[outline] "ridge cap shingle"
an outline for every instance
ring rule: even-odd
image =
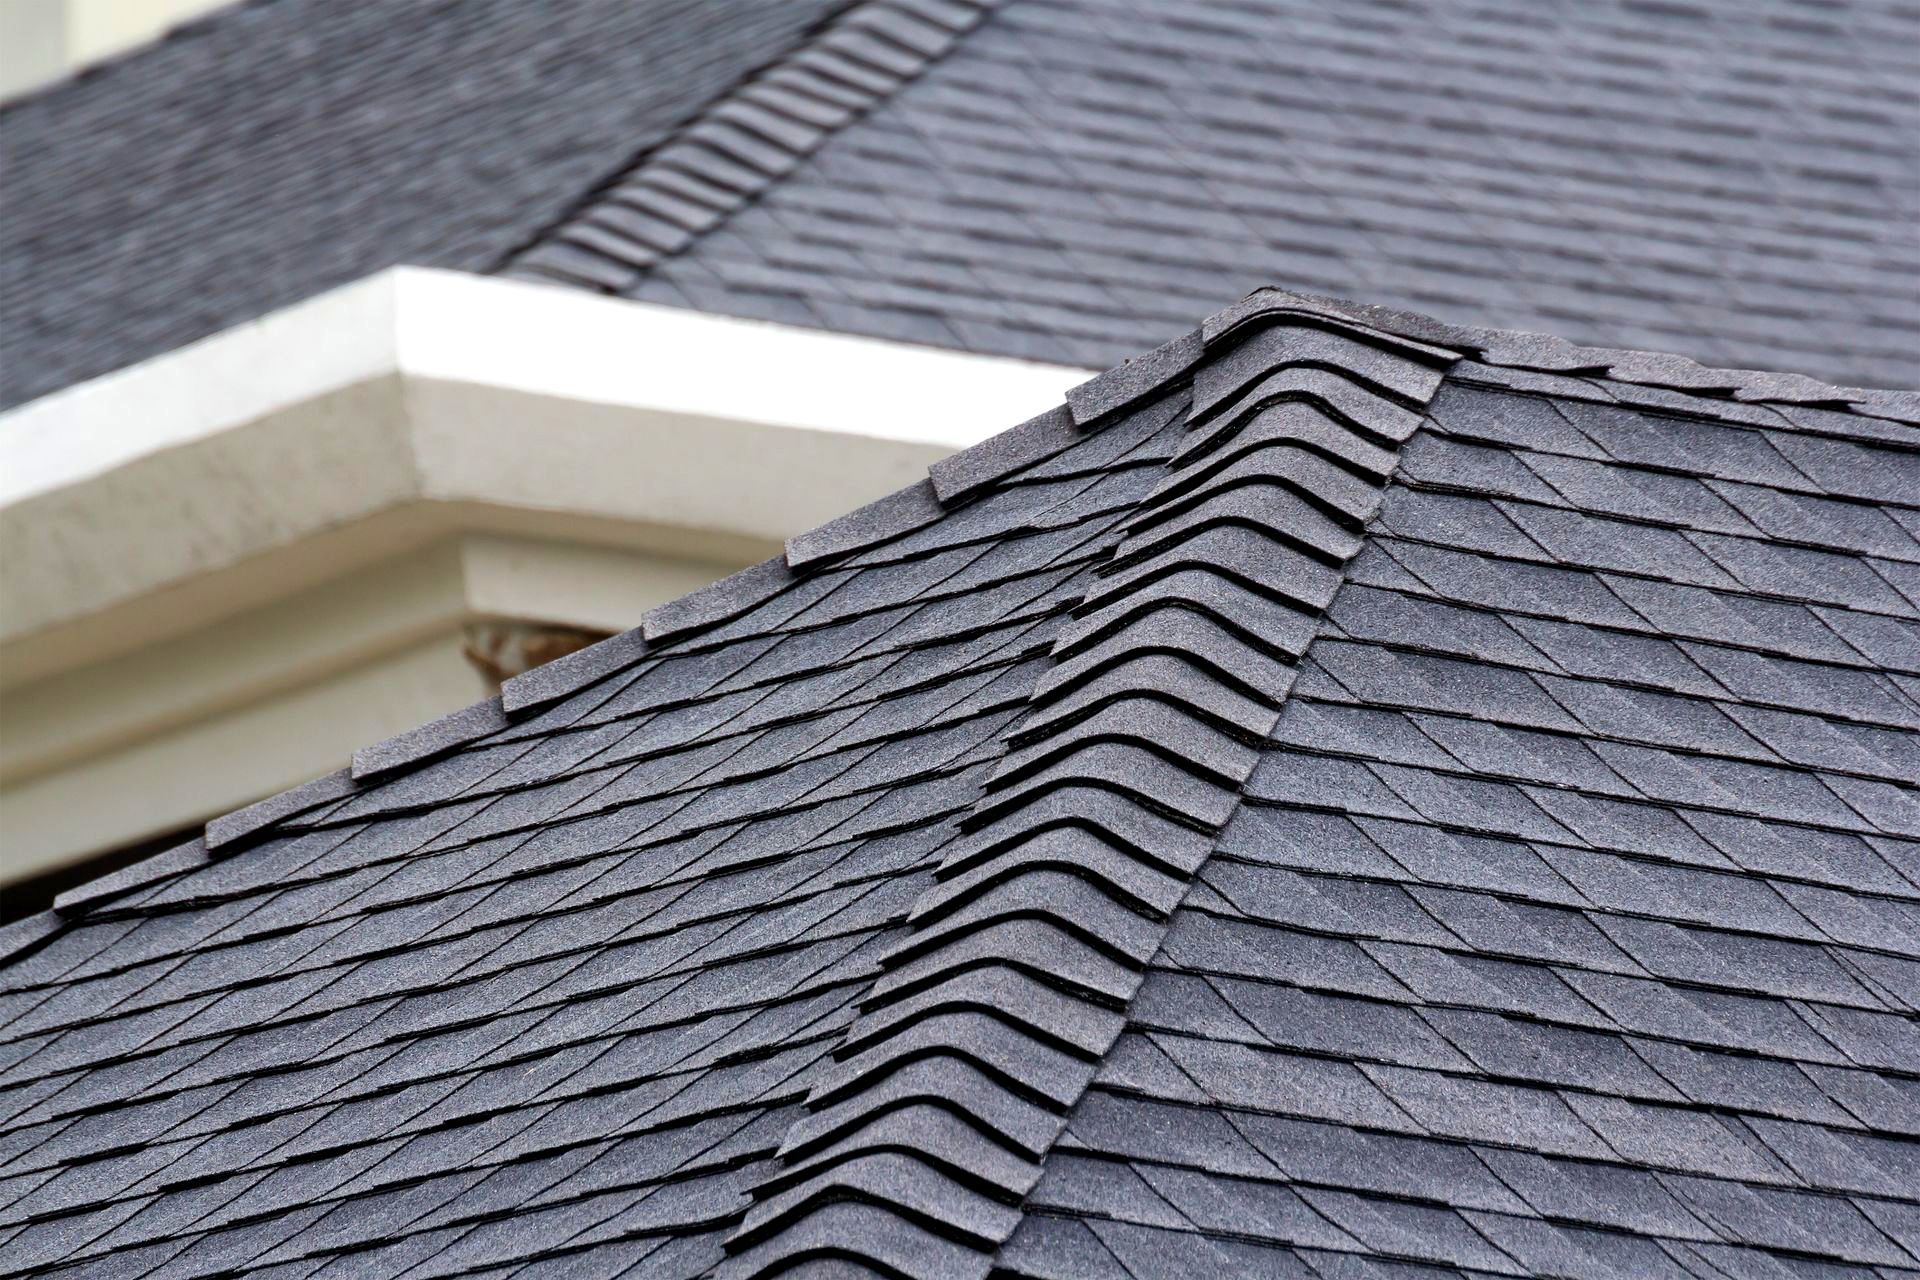
[[[1097,562],[1061,606],[1038,678],[1021,684],[965,791],[929,831],[930,860],[891,910],[892,945],[830,973],[858,1001],[825,1037],[808,1095],[774,1120],[762,1163],[746,1168],[698,1225],[731,1234],[716,1277],[770,1276],[821,1261],[854,1262],[909,1276],[977,1276],[1018,1262],[1016,1233],[1050,1219],[1043,1172],[1078,1144],[1062,1128],[1082,1098],[1100,1099],[1129,1023],[1153,997],[1138,994],[1180,908],[1203,910],[1226,822],[1272,801],[1254,775],[1284,703],[1308,707],[1292,696],[1295,671],[1317,638],[1345,637],[1345,620],[1322,622],[1371,533],[1394,534],[1392,518],[1374,515],[1395,477],[1417,483],[1421,468],[1400,449],[1433,416],[1431,443],[1446,431],[1440,391],[1480,376],[1483,367],[1445,345],[1354,318],[1281,307],[1243,316],[1175,358],[1146,362],[1080,396],[1085,422],[1064,406],[1007,448],[980,453],[945,495],[934,478],[794,541],[801,548],[671,604],[558,681],[577,690],[675,644],[708,652],[707,631],[814,574],[877,550],[880,564],[901,563],[891,543],[996,491],[994,482],[1109,430],[1128,441],[1152,424],[1154,487],[1130,490]],[[341,786],[350,794],[403,774],[542,706],[484,702],[358,754],[360,767],[210,823],[209,841],[229,856],[292,815],[329,813]],[[206,848],[192,843],[63,896],[57,909],[0,931],[0,956],[33,952],[75,915],[207,862]]]
[[[750,1280],[830,1257],[913,1277],[984,1277],[1023,1216],[1019,1208],[1074,1106],[1124,1027],[1124,1012],[1171,920],[1237,803],[1309,644],[1392,474],[1397,444],[1409,433],[1404,402],[1431,399],[1457,354],[1344,316],[1264,314],[1186,336],[1068,393],[1069,412],[1083,431],[1179,396],[1191,413],[1168,473],[1120,527],[1121,538],[1051,647],[1053,666],[1028,695],[1028,714],[1004,731],[1000,756],[929,887],[908,912],[906,933],[880,960],[882,972],[782,1145],[783,1170],[753,1187],[754,1203],[728,1242],[721,1280]],[[1276,390],[1269,375],[1304,363],[1350,381],[1365,398],[1341,404],[1291,385]],[[966,1093],[897,1086],[914,1065],[944,1059],[979,1083]],[[1242,491],[1263,486],[1302,500],[1250,516]],[[1178,681],[1145,662],[1166,654],[1186,659]]]
[[[1385,334],[1449,350],[1492,366],[1550,374],[1580,374],[1622,385],[1657,388],[1711,400],[1817,407],[1845,406],[1846,412],[1920,426],[1920,391],[1848,387],[1825,383],[1805,375],[1707,366],[1683,356],[1655,351],[1581,346],[1549,334],[1458,325],[1422,314],[1266,286],[1208,319],[1202,331],[1211,340],[1266,315],[1293,314],[1357,322]]]

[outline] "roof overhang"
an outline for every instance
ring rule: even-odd
[[[476,619],[521,617],[606,630],[634,625],[642,610],[777,550],[783,539],[923,477],[928,463],[1055,404],[1087,371],[896,344],[594,297],[572,289],[400,267],[155,359],[0,415],[0,554],[6,566],[0,625],[0,692],[7,704],[0,758],[0,801],[10,837],[0,880],[217,812],[338,766],[350,750],[485,692],[443,672],[428,680],[405,657],[428,640]],[[381,685],[323,698],[339,731],[315,728],[314,700],[328,683],[365,677],[385,663],[412,694]],[[106,814],[73,815],[105,793],[125,796]],[[236,737],[237,715],[259,723]]]

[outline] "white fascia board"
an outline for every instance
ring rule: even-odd
[[[0,414],[0,508],[110,472],[137,459],[214,436],[356,384],[398,371],[397,314],[402,275],[415,274],[403,269],[385,272],[134,365],[61,390]]]
[[[157,357],[0,413],[0,507],[85,480],[151,454],[214,436],[346,388],[392,374],[671,415],[825,432],[958,450],[1059,403],[1067,389],[1090,376],[1087,370],[937,349],[612,299],[554,286],[417,267],[397,267]]]
[[[607,299],[555,287],[401,267],[0,416],[0,680],[7,716],[0,752],[0,820],[8,831],[0,882],[238,805],[343,763],[352,750],[458,707],[483,691],[459,649],[468,623],[506,618],[613,629],[636,624],[642,611],[778,549],[780,541],[923,477],[928,463],[1057,405],[1087,371],[930,349]]]
[[[392,271],[400,301],[397,321],[399,368],[413,376],[634,408],[651,414],[713,419],[938,446],[950,451],[963,448],[1059,403],[1067,389],[1091,376],[1087,370],[919,346],[607,298],[554,286],[414,268]]]
[[[953,352],[608,299],[558,287],[418,268],[397,268],[0,416],[0,658],[9,686],[132,649],[451,534],[485,532],[586,541],[721,562],[766,553],[784,539],[922,477],[927,463],[1057,405],[1086,370]]]

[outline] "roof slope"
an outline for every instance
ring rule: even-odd
[[[0,406],[91,378],[397,263],[522,273],[710,311],[1102,368],[1266,280],[1600,344],[1679,351],[1716,364],[1798,371],[1849,384],[1920,386],[1920,99],[1913,87],[1920,14],[1881,0],[1420,1],[1343,4],[1336,19],[1305,0],[580,0],[570,3],[250,0],[190,25],[156,46],[1,109]]]
[[[1799,371],[1847,383],[1920,386],[1920,100],[1913,88],[1920,13],[1867,0],[1812,6],[1788,0],[1389,2],[1327,6],[1299,0],[871,0],[917,46],[974,10],[994,11],[941,59],[851,80],[809,95],[799,54],[777,99],[752,86],[729,100],[706,148],[671,144],[517,264],[518,270],[680,306],[1103,368],[1263,280],[1431,311],[1465,322],[1559,333],[1587,343],[1678,351],[1715,364]],[[869,115],[842,110],[849,90],[883,97]],[[905,10],[939,15],[916,30]]]
[[[1084,1279],[1173,1274],[1335,1276],[1360,1257],[1408,1259],[1481,1276],[1911,1275],[1920,1257],[1920,521],[1920,511],[1876,505],[1920,496],[1920,462],[1861,441],[1658,416],[1637,408],[1518,395],[1465,369],[1434,400],[1360,556],[1352,563],[1232,818],[1178,909],[1093,1088],[1076,1105],[1002,1262],[1017,1274]]]
[[[845,0],[581,0],[553,5],[467,0],[456,6],[399,0],[251,0],[189,24],[153,46],[0,108],[0,315],[0,405],[10,405],[143,359],[399,263],[485,271],[566,214],[582,196],[758,66],[772,59]]]
[[[1381,1275],[1410,1262],[1471,1275],[1911,1275],[1920,1265],[1920,550],[1920,400],[1495,334],[1270,290],[1074,392],[1064,407],[938,465],[926,482],[790,542],[786,555],[655,612],[641,629],[519,678],[496,700],[360,753],[350,770],[210,824],[204,839],[69,895],[0,939],[0,1252],[24,1275],[768,1275],[825,1267],[903,1276]]]

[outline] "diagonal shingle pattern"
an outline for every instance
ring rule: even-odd
[[[595,191],[582,209],[506,260],[510,274],[584,285],[610,292],[629,290],[647,268],[677,253],[787,175],[827,139],[893,94],[946,53],[991,11],[996,0],[864,0],[843,9],[807,40],[727,93],[603,191]]]
[[[188,1271],[244,1247],[251,1267],[354,1248],[353,1268],[402,1270],[412,1249],[470,1261],[512,1244],[486,1223],[548,1205],[583,1218],[580,1230],[545,1237],[557,1257],[662,1222],[683,1236],[700,1224],[676,1199],[747,1183],[755,1132],[770,1154],[782,1131],[780,1090],[799,1087],[869,976],[869,954],[910,904],[948,817],[973,799],[983,751],[1022,702],[1046,637],[1151,466],[1153,441],[1130,440],[1145,458],[1079,470],[1069,450],[1053,470],[986,496],[920,543],[822,570],[698,638],[644,659],[437,759],[216,844],[214,861],[111,900],[9,973],[10,1087],[29,1106],[9,1119],[16,1187],[7,1252],[22,1270],[78,1261],[136,1271],[159,1260]],[[109,1152],[135,1135],[150,1139],[148,1160],[122,1167]],[[382,1141],[368,1147],[350,1127],[377,1114]],[[121,1082],[134,1081],[99,1118],[88,1115]]]
[[[342,773],[211,823],[203,839],[77,891],[0,941],[0,1257],[20,1275],[806,1275],[1486,1275],[1899,1276],[1919,1269],[1920,1089],[1920,413],[1914,399],[1476,329],[1267,290],[1072,393],[1066,405],[936,466],[925,482],[791,541],[785,555],[654,612],[642,628],[511,681],[502,697],[359,753]]]
[[[855,117],[772,107],[778,124],[752,157],[705,158],[682,146],[642,159],[621,191],[672,181],[673,198],[640,220],[621,194],[563,227],[512,269],[676,306],[1006,355],[1103,368],[1239,295],[1249,277],[1435,312],[1464,322],[1564,334],[1589,344],[1680,351],[1709,363],[1786,370],[1879,387],[1920,385],[1919,101],[1911,89],[1920,25],[1910,7],[1856,0],[1810,7],[1795,0],[1370,1],[1328,8],[1294,0],[1009,0],[947,50],[939,26],[974,21],[973,5],[939,0],[937,61],[903,48]]]
[[[1016,1276],[1372,1275],[1420,1265],[1444,1274],[1594,1276],[1909,1275],[1920,1262],[1920,1018],[1920,603],[1911,586],[1920,551],[1916,446],[1762,420],[1724,422],[1707,402],[1683,420],[1629,406],[1516,393],[1500,370],[1462,364],[1435,399],[1316,638],[1239,806],[1174,919],[1098,1079],[1074,1110],[1000,1264]]]
[[[11,406],[144,360],[399,264],[485,272],[568,216],[580,201],[763,64],[802,42],[846,0],[580,0],[549,6],[494,0],[429,5],[409,0],[246,0],[219,7],[151,45],[0,107],[0,313],[0,406]]]
[[[0,404],[15,404],[109,372],[399,263],[505,272],[725,314],[1099,368],[1147,347],[1261,279],[1611,346],[1682,351],[1710,363],[1798,371],[1838,382],[1907,387],[1920,382],[1919,100],[1911,89],[1920,24],[1898,0],[1355,0],[1335,14],[1302,0],[579,0],[550,12],[503,0],[470,0],[456,9],[401,0],[249,0],[190,23],[155,45],[0,108],[6,167],[0,297],[9,317]]]

